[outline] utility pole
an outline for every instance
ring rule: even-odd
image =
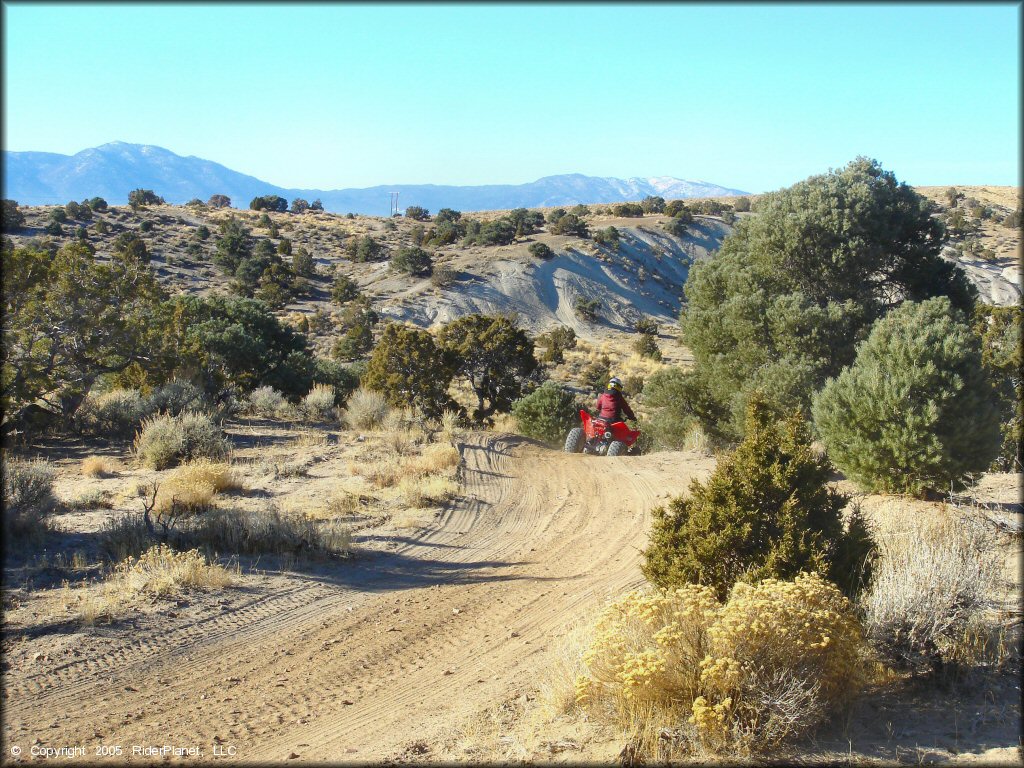
[[[392,216],[397,215],[399,211],[398,202],[399,192],[390,192],[391,209],[389,214]]]

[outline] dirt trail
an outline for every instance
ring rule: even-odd
[[[41,672],[6,675],[5,728],[9,734],[44,734],[46,745],[197,745],[210,760],[215,746],[238,761],[278,761],[290,758],[363,761],[413,755],[467,716],[531,686],[566,626],[609,596],[643,581],[637,568],[652,505],[687,488],[691,477],[708,475],[714,460],[694,454],[664,453],[646,457],[594,458],[542,449],[518,438],[474,434],[462,445],[464,494],[433,526],[392,542],[392,546],[268,592],[261,592],[203,621],[152,632],[143,628],[129,641],[88,649],[72,663]]]

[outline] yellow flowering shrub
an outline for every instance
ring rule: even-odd
[[[651,593],[634,591],[607,607],[597,621],[594,641],[583,657],[588,674],[577,682],[577,703],[581,705],[605,705],[622,717],[635,708],[653,705],[668,706],[681,696],[691,699],[696,690],[700,672],[699,663],[708,651],[707,627],[720,606],[711,588],[697,585],[687,585],[678,589]]]
[[[862,631],[849,602],[836,586],[817,575],[803,573],[792,582],[769,579],[757,584],[737,583],[724,604],[716,600],[714,588],[690,584],[674,590],[630,593],[607,607],[598,620],[593,641],[583,657],[585,672],[576,682],[576,703],[596,715],[607,717],[632,730],[634,738],[654,751],[661,729],[681,729],[691,744],[708,751],[746,752],[755,747],[769,747],[811,730],[856,691],[861,681]]]
[[[708,630],[711,652],[701,663],[701,702],[695,701],[690,721],[708,743],[731,741],[737,747],[754,738],[759,746],[770,746],[811,729],[855,692],[861,683],[863,633],[849,601],[835,585],[816,574],[803,573],[793,581],[767,579],[755,585],[737,582],[714,624]]]

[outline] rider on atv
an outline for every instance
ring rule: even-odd
[[[632,420],[636,420],[636,417],[622,394],[622,383],[618,377],[612,377],[609,381],[606,390],[599,395],[596,402],[596,418],[611,423],[622,420],[620,413]]]

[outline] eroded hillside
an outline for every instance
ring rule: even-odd
[[[473,312],[514,314],[534,334],[559,323],[573,328],[580,338],[594,340],[618,331],[631,332],[636,321],[645,315],[667,325],[675,322],[690,264],[713,256],[731,229],[732,211],[723,216],[696,215],[682,236],[669,235],[664,226],[672,219],[663,214],[616,218],[607,207],[592,207],[583,218],[590,234],[615,227],[620,242],[601,245],[590,237],[552,233],[548,224],[505,245],[464,245],[460,240],[440,246],[423,245],[433,260],[433,275],[415,276],[394,270],[390,259],[400,248],[418,246],[434,224],[432,220],[341,215],[309,210],[300,214],[186,206],[155,205],[136,209],[112,206],[78,222],[70,218],[54,229],[57,206],[22,207],[24,226],[10,235],[18,245],[34,239],[59,244],[81,236],[102,257],[112,252],[118,237],[133,233],[143,239],[159,278],[170,290],[202,293],[231,291],[231,278],[215,262],[219,225],[233,217],[248,227],[252,243],[267,240],[278,254],[306,250],[315,262],[315,272],[306,276],[303,288],[278,307],[296,323],[332,311],[331,285],[338,273],[354,279],[383,319],[402,320],[427,328]],[[1007,306],[1021,300],[1020,230],[1003,222],[1020,205],[1017,188],[961,187],[966,225],[955,230],[942,255],[964,267],[985,302]],[[354,241],[369,236],[382,246],[379,255],[358,261],[349,251]],[[946,218],[952,213],[943,187],[919,190],[937,203],[937,215]],[[317,345],[326,348],[336,323],[311,323],[309,330]],[[578,301],[598,303],[594,318],[586,318],[575,308]],[[537,258],[529,249],[539,242],[552,250],[549,258]],[[470,216],[486,223],[509,213],[497,211]],[[975,203],[987,209],[987,215],[970,219]]]

